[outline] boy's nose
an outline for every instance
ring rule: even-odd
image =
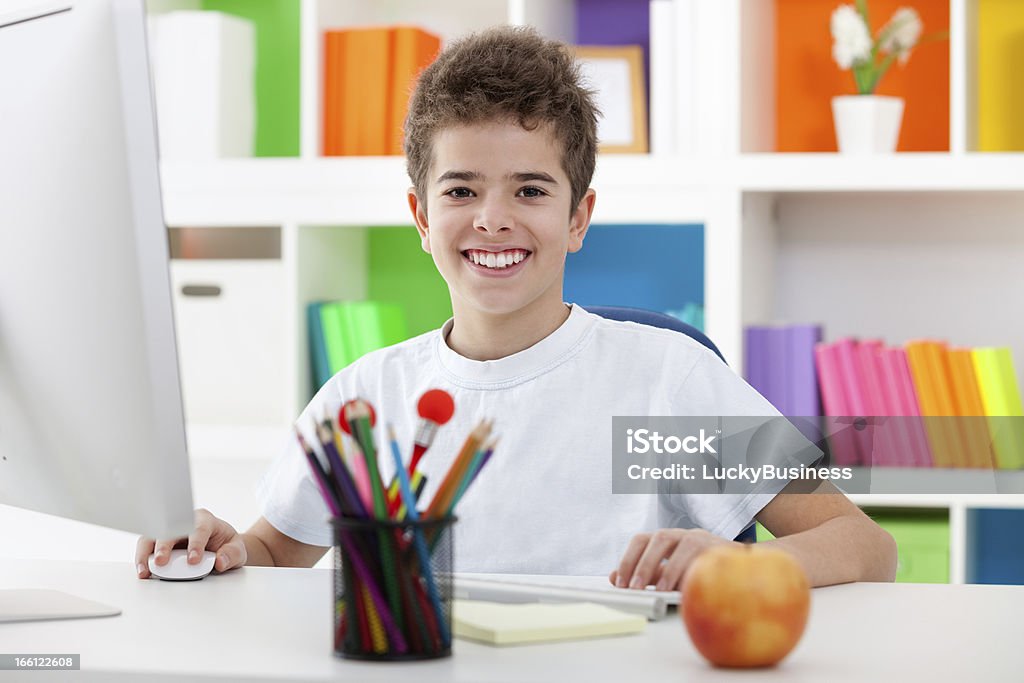
[[[505,231],[510,231],[513,224],[513,219],[511,213],[506,205],[502,202],[494,200],[486,203],[481,208],[474,220],[476,230],[480,232],[492,233],[492,234]]]

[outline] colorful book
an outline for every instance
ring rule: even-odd
[[[901,422],[907,427],[907,434],[910,445],[911,462],[914,466],[930,467],[934,464],[924,423],[921,418],[918,400],[904,349],[897,347],[883,349],[881,358],[886,377],[891,383],[892,391],[890,395],[893,402],[891,405],[892,415],[901,417]]]
[[[353,346],[347,323],[343,320],[344,310],[344,302],[327,302],[322,304],[320,308],[321,328],[331,376],[352,362],[355,358],[353,354]]]
[[[440,49],[441,42],[438,36],[413,26],[396,26],[343,29],[326,31],[324,43],[323,119],[323,155],[328,156],[351,155],[382,155],[402,153],[402,129],[412,88],[420,71],[435,58]]]
[[[860,458],[854,433],[853,425],[849,417],[851,413],[847,401],[843,377],[841,373],[837,347],[833,344],[822,343],[815,346],[815,360],[824,412],[827,417],[825,422],[831,454],[832,464],[839,466],[852,466],[860,464]]]
[[[786,379],[786,404],[790,415],[802,417],[813,417],[821,415],[821,400],[819,395],[817,376],[814,359],[814,347],[822,341],[823,331],[821,325],[790,325],[783,330],[787,374]]]
[[[909,442],[898,421],[884,419],[895,414],[890,396],[893,386],[886,376],[882,361],[883,343],[879,340],[864,340],[856,346],[856,358],[864,390],[864,395],[868,415],[875,418],[875,426],[872,433],[873,464],[889,466],[909,466],[911,462],[911,448]]]
[[[408,107],[408,101],[417,77],[422,70],[434,60],[441,47],[440,37],[416,27],[406,26],[393,27],[393,52],[392,56],[389,106],[390,114],[390,122],[388,128],[388,150],[390,154],[402,155],[403,151],[403,126]]]
[[[325,344],[321,315],[322,302],[312,302],[307,307],[307,323],[311,365],[311,385],[315,391],[326,383],[332,375],[330,362]]]
[[[319,315],[319,334],[322,340],[323,354],[327,366],[326,377],[318,386],[342,369],[369,352],[400,342],[408,337],[404,313],[398,305],[372,301],[337,301],[320,303],[318,307]],[[311,349],[316,349],[313,339],[315,321],[310,319]],[[318,362],[314,355],[313,364]]]
[[[984,410],[987,417],[996,460],[999,467],[1005,469],[1024,469],[1024,411],[1010,348],[980,348],[972,350],[972,358]]]
[[[955,467],[969,467],[971,450],[959,420],[954,418],[957,414],[953,391],[952,379],[949,364],[947,343],[939,341],[924,342],[924,349],[928,366],[933,378],[933,385],[939,405],[939,415],[948,417],[940,420],[951,440]]]
[[[750,386],[767,399],[770,392],[768,385],[767,360],[767,346],[766,339],[769,328],[761,326],[747,326],[745,330],[744,363],[746,379]]]
[[[929,348],[935,342],[925,341],[912,341],[905,345],[907,359],[932,452],[935,466],[948,468],[961,466],[961,452],[960,437],[948,418],[952,413],[951,402],[942,388],[940,381],[945,381],[944,377],[940,377],[938,364]]]
[[[766,329],[765,340],[765,353],[767,392],[763,394],[783,416],[793,414],[787,401],[787,393],[786,388],[789,375],[787,364],[786,335],[784,329],[777,327],[771,327]]]
[[[975,468],[988,469],[996,469],[996,461],[992,450],[990,437],[972,358],[972,350],[965,348],[951,348],[947,353],[952,389],[954,408],[960,428],[968,449],[968,465]]]
[[[821,420],[822,412],[814,354],[815,345],[822,341],[823,331],[821,325],[792,325],[784,328],[786,363],[787,368],[785,390],[786,395],[787,415],[794,418],[791,422],[810,441],[817,444],[822,440],[822,427]]]
[[[370,352],[404,340],[407,336],[404,314],[400,306],[376,302],[352,302],[346,305],[347,316],[353,347],[353,352],[356,358],[360,357]]]
[[[340,154],[340,133],[343,122],[340,99],[341,77],[346,31],[327,31],[324,35],[323,117],[322,128],[323,133],[322,152],[323,156],[335,156]]]
[[[881,464],[874,461],[874,447],[873,440],[874,430],[858,426],[859,421],[865,423],[872,415],[868,407],[863,379],[861,375],[857,355],[858,341],[848,337],[838,340],[833,344],[848,411],[843,418],[848,424],[848,431],[856,446],[859,464],[866,466]]]
[[[388,103],[390,92],[390,64],[392,31],[385,27],[347,29],[342,56],[340,109],[342,118],[339,153],[343,155],[385,155],[389,147],[388,127],[390,119],[388,115]]]

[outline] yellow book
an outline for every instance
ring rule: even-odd
[[[977,5],[977,33],[975,38],[977,47],[976,75],[977,81],[977,141],[979,151],[1024,151],[1024,127],[1019,123],[1024,117],[1024,99],[1021,95],[1020,74],[1024,67],[1024,48],[1020,37],[1024,34],[1024,3],[1019,0],[981,0]]]
[[[1004,348],[978,348],[971,352],[982,402],[987,417],[994,450],[998,466],[1002,469],[1024,469],[1024,412],[1010,349]]]
[[[643,632],[647,621],[643,616],[625,613],[596,603],[543,603],[509,604],[456,599],[453,610],[453,630],[454,636],[493,645],[511,645],[624,635]]]

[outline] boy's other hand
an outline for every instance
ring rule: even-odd
[[[650,585],[655,585],[657,590],[664,591],[677,590],[684,573],[699,554],[710,547],[736,541],[728,541],[701,529],[677,529],[673,528],[638,534],[630,542],[617,569],[611,572],[609,579],[613,585],[624,588],[643,589]]]
[[[246,565],[247,553],[243,538],[230,524],[214,516],[207,509],[196,509],[194,529],[190,536],[174,539],[156,540],[141,536],[137,543],[135,560],[139,580],[149,578],[151,574],[148,565],[148,559],[151,554],[156,553],[155,564],[164,566],[169,560],[171,550],[177,548],[187,548],[189,552],[188,564],[196,564],[200,562],[204,549],[217,553],[213,571],[219,573]]]

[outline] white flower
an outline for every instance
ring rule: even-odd
[[[834,41],[832,53],[835,60],[842,69],[848,69],[856,63],[867,61],[870,57],[872,42],[869,31],[861,16],[852,5],[842,5],[833,12],[831,19],[831,31]]]
[[[900,8],[894,14],[887,25],[881,31],[882,40],[880,47],[885,52],[897,54],[902,65],[909,59],[911,50],[916,44],[922,32],[922,22],[917,12],[911,8]]]

